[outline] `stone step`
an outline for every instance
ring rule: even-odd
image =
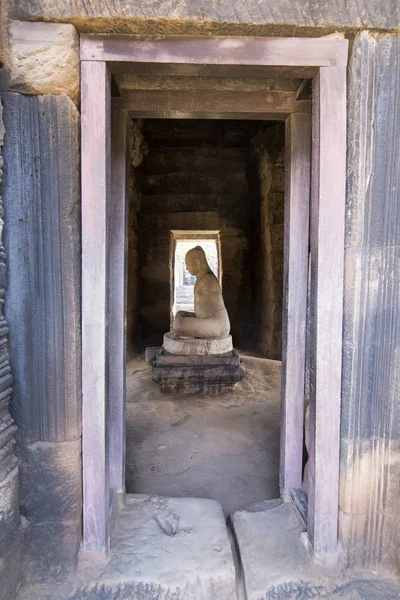
[[[230,518],[242,570],[241,579],[244,583],[246,600],[276,599],[285,600],[316,598],[328,598],[332,600],[397,600],[400,596],[400,587],[398,581],[386,579],[373,572],[358,573],[344,570],[344,561],[340,560],[340,555],[317,557],[313,556],[309,549],[304,525],[295,507],[290,503],[283,503],[278,498],[254,504],[234,513]]]
[[[329,569],[318,565],[314,562],[308,549],[305,527],[292,503],[283,503],[277,499],[255,504],[234,513],[231,518],[233,528],[242,566],[247,600],[259,600],[263,598],[307,598],[322,597],[335,598],[338,591],[338,581],[343,580],[341,571],[338,565],[334,563],[333,559]]]
[[[92,558],[83,556],[80,562],[80,583],[78,591],[74,596],[75,600],[107,600],[137,598],[143,600],[236,600],[236,581],[234,563],[229,538],[221,505],[214,500],[191,498],[171,498],[147,495],[128,495],[113,519],[109,554],[105,563],[94,565]]]

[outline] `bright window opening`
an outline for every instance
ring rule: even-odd
[[[201,246],[205,252],[209,266],[218,279],[219,275],[217,240],[211,240],[191,239],[190,241],[180,240],[176,240],[174,260],[174,293],[173,314],[180,310],[189,311],[194,312],[194,288],[196,277],[190,274],[185,265],[185,257],[187,252],[191,249],[197,246]]]

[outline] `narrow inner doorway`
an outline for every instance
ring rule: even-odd
[[[146,119],[131,121],[129,202],[127,330],[127,431],[126,488],[128,493],[151,493],[168,496],[194,496],[220,500],[226,515],[251,503],[279,497],[280,391],[282,335],[284,184],[284,123],[264,121],[165,119]],[[189,310],[190,290],[194,283],[183,269],[184,255],[189,248],[206,243],[211,266],[216,268],[230,318],[234,345],[243,358],[247,375],[232,392],[219,396],[162,395],[144,359],[144,347],[161,345],[176,310]]]
[[[221,283],[221,270],[219,246],[219,232],[214,232],[191,231],[187,232],[172,232],[171,240],[172,244],[171,251],[172,260],[171,269],[172,273],[171,282],[171,323],[177,311],[181,310],[194,312],[194,287],[196,279],[187,269],[185,262],[185,257],[188,251],[196,246],[202,247],[205,253],[209,266]]]

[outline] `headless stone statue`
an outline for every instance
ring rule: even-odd
[[[173,331],[164,334],[162,348],[150,349],[153,379],[159,383],[163,393],[196,393],[219,394],[223,391],[232,390],[237,382],[243,379],[245,372],[239,356],[233,349],[232,338],[229,334],[230,323],[218,280],[210,269],[203,249],[199,245],[187,253],[185,259],[187,270],[197,278],[194,290],[194,312],[178,311],[172,326]]]
[[[213,338],[223,338],[229,335],[230,329],[230,320],[224,302],[220,285],[216,277],[209,267],[204,251],[199,245],[187,252],[185,260],[187,270],[197,278],[194,289],[194,313],[183,311],[177,311],[173,325],[173,330],[177,336],[208,339]]]

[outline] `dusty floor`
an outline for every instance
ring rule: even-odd
[[[173,497],[183,496],[208,498],[220,501],[226,515],[253,502],[279,497],[278,478],[279,464],[280,392],[280,362],[247,356],[243,356],[243,361],[246,368],[246,378],[237,385],[234,392],[218,396],[204,396],[162,395],[157,384],[151,380],[151,369],[142,358],[131,359],[127,366],[127,451],[126,484],[128,493],[151,493]]]

